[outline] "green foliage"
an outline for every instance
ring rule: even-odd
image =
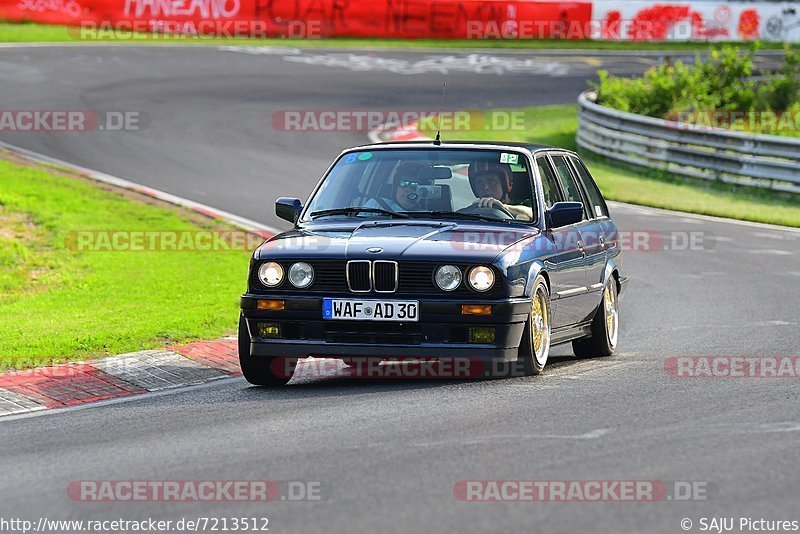
[[[787,46],[785,50],[785,60],[784,65],[780,72],[770,77],[768,81],[761,86],[760,100],[765,106],[766,110],[778,111],[796,109],[800,104],[800,48]]]
[[[600,82],[593,85],[598,93],[598,103],[617,110],[666,119],[693,122],[707,121],[715,112],[764,112],[783,113],[797,109],[800,104],[800,48],[785,45],[785,61],[780,71],[759,77],[754,68],[754,56],[760,45],[754,44],[745,51],[729,46],[716,48],[705,58],[697,57],[694,63],[670,62],[651,68],[640,78],[627,78],[614,76],[605,71],[599,71]],[[739,129],[754,128],[765,133],[778,133],[785,135],[800,135],[797,128],[784,128],[776,132],[768,121],[761,121],[759,115],[753,126],[752,121],[742,121],[738,124],[722,124]]]

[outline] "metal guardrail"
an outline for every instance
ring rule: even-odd
[[[615,110],[595,104],[596,91],[586,91],[579,96],[579,122],[577,141],[579,147],[607,158],[646,168],[662,170],[688,177],[716,180],[800,193],[800,138],[784,137],[759,134],[753,135],[747,133],[674,122]]]

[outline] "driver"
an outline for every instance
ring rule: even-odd
[[[510,195],[513,186],[512,171],[507,164],[483,162],[475,162],[469,165],[468,171],[470,184],[474,195],[479,198],[472,204],[485,208],[492,208],[505,210],[517,219],[529,221],[533,220],[533,209],[529,206],[513,204]]]
[[[425,168],[422,164],[411,162],[404,162],[399,165],[395,173],[394,180],[392,186],[393,198],[377,197],[368,200],[363,207],[372,208],[378,208],[394,212],[411,211],[417,209],[419,197],[417,191],[417,187],[422,182],[421,177]]]

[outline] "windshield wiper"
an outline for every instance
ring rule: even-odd
[[[437,218],[450,218],[459,219],[480,220],[494,222],[515,222],[515,219],[503,219],[486,216],[475,214],[462,213],[454,211],[435,210],[433,211],[426,211],[404,212],[406,215],[418,218],[426,217]]]
[[[409,218],[407,214],[376,208],[351,206],[351,207],[321,210],[313,212],[309,215],[312,219],[320,217],[335,215],[353,215],[364,212],[365,213],[376,213],[392,217],[405,218]]]

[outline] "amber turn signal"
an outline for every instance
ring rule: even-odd
[[[280,311],[285,309],[285,300],[258,300],[257,309],[262,310]]]
[[[492,305],[484,305],[464,304],[461,308],[462,315],[490,315],[492,312]]]

